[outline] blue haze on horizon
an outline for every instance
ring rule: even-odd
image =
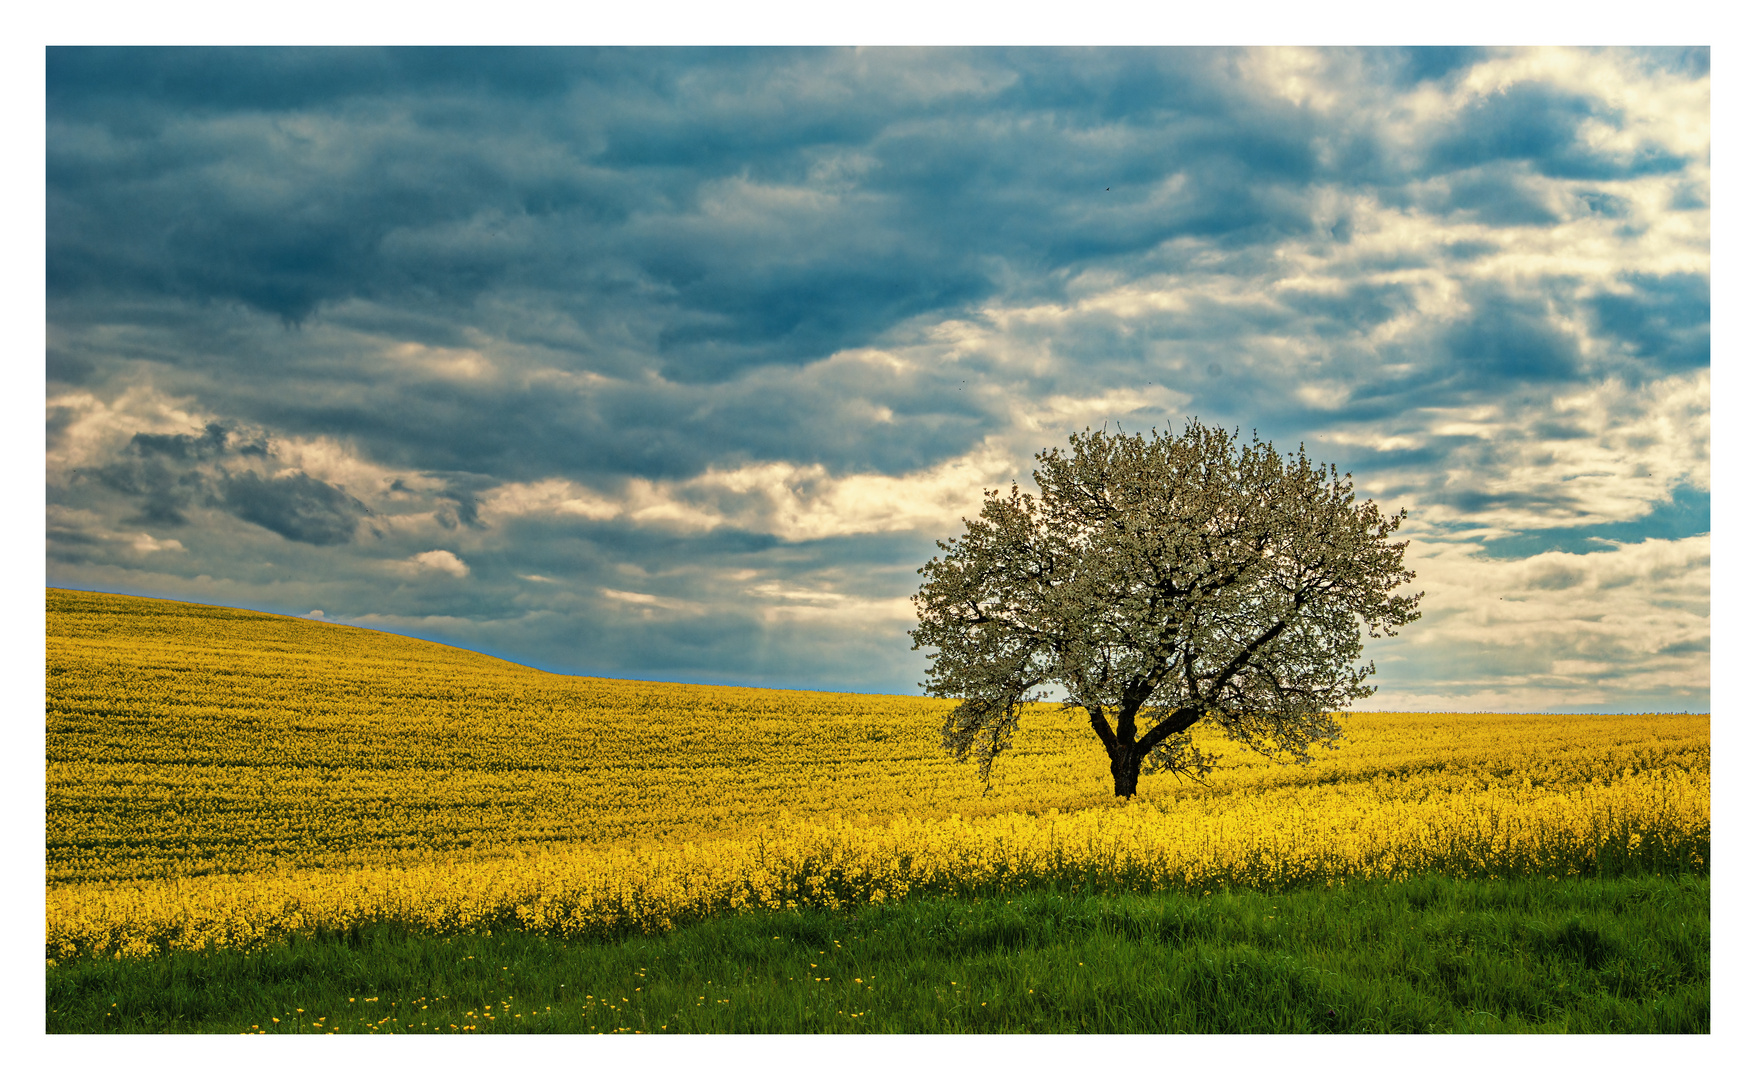
[[[1425,616],[1395,639],[1368,644],[1381,690],[1364,708],[1706,711],[1710,701],[1709,61],[1706,49],[927,49],[49,49],[47,59],[47,581],[52,585],[228,604],[394,630],[558,671],[678,681],[914,693],[926,660],[908,647],[916,573],[991,487],[1029,479],[1033,454],[1086,427],[1179,430],[1187,417],[1252,431],[1352,472],[1362,495],[1402,508]]]

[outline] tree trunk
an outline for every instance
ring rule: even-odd
[[[1130,798],[1136,793],[1142,758],[1134,749],[1118,747],[1111,757],[1111,770],[1115,787],[1115,795]]]

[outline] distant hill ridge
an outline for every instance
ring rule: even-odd
[[[377,653],[387,647],[405,649],[409,659],[433,663],[482,663],[532,671],[542,670],[469,649],[387,631],[335,623],[304,617],[192,602],[89,591],[46,588],[47,631],[50,636],[123,638],[140,642],[153,641],[220,648],[233,647],[305,646],[316,652],[349,652],[363,647]]]

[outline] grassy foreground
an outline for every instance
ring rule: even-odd
[[[761,911],[709,920],[662,935],[570,940],[515,930],[435,938],[379,927],[242,952],[179,953],[148,959],[80,959],[47,967],[48,1032],[1289,1032],[1707,1032],[1709,1025],[1709,877],[1644,875],[1618,878],[1459,880],[1439,876],[1280,892],[1225,890],[1205,897],[1176,893],[1106,896],[1031,891],[979,900],[928,897],[843,911]]]

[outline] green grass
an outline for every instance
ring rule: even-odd
[[[1702,876],[1603,879],[1457,880],[1439,877],[1299,891],[1100,896],[1039,892],[975,900],[928,897],[852,911],[765,912],[710,920],[660,936],[568,941],[518,931],[436,938],[380,927],[341,937],[297,941],[250,954],[187,954],[144,960],[83,960],[47,968],[48,1032],[430,1031],[573,1032],[1706,1032],[1709,1027],[1709,879]]]

